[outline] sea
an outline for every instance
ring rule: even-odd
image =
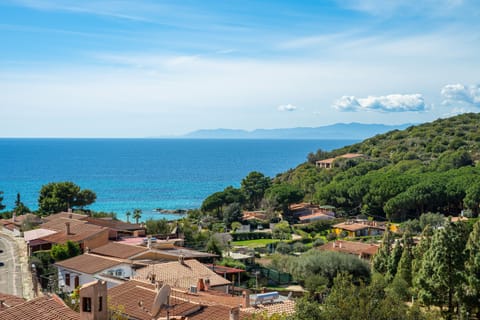
[[[306,161],[308,153],[318,150],[331,150],[355,143],[358,140],[257,140],[143,139],[0,139],[0,191],[4,192],[3,204],[7,206],[6,211],[13,208],[17,193],[20,193],[22,202],[32,210],[36,210],[39,191],[43,185],[52,182],[71,181],[83,188],[94,190],[97,195],[97,201],[87,208],[97,211],[115,212],[118,218],[124,220],[126,212],[138,208],[142,210],[142,220],[164,218],[171,220],[178,219],[178,215],[157,213],[154,209],[191,209],[200,207],[203,200],[209,195],[230,186],[239,187],[242,179],[251,171],[258,171],[269,177],[273,177]]]

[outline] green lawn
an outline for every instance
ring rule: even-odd
[[[232,245],[237,246],[247,246],[251,248],[262,247],[263,247],[271,243],[274,243],[280,241],[277,239],[258,239],[254,240],[236,241],[232,242]]]

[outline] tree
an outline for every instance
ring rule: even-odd
[[[39,212],[43,214],[51,214],[66,211],[70,208],[80,207],[81,208],[93,203],[96,199],[96,194],[92,191],[87,189],[81,190],[80,187],[72,182],[53,182],[42,186],[39,195],[38,203],[39,207]]]
[[[276,210],[282,210],[284,217],[288,217],[289,211],[289,205],[297,202],[302,200],[304,196],[304,192],[297,187],[287,184],[275,184],[265,191],[265,197],[273,207]]]
[[[218,238],[217,238],[212,235],[209,239],[206,246],[205,250],[210,253],[215,254],[221,257],[222,255],[222,250],[221,245],[219,242]]]
[[[464,250],[468,235],[468,231],[465,224],[461,223],[450,223],[446,224],[444,228],[436,230],[432,238],[431,245],[424,255],[421,264],[415,283],[419,298],[424,303],[428,305],[435,305],[441,308],[446,305],[447,307],[446,315],[448,320],[452,319],[454,307],[455,303],[461,303],[463,294],[461,288],[463,277],[465,258]]]
[[[258,208],[266,190],[270,187],[271,183],[270,178],[265,176],[259,172],[253,171],[248,174],[241,182],[241,189],[245,195],[247,208],[251,209]]]
[[[414,257],[413,256],[413,239],[411,234],[408,231],[403,233],[402,242],[403,249],[401,257],[399,261],[397,271],[395,277],[400,278],[409,286],[413,285],[412,284],[412,265]]]
[[[137,208],[133,210],[133,217],[135,220],[137,225],[139,222],[140,217],[141,219],[142,214],[142,210],[138,208]]]
[[[216,192],[209,196],[202,202],[201,209],[203,212],[207,212],[216,210],[217,217],[220,218],[222,214],[222,208],[224,204],[225,201],[223,192]]]
[[[275,225],[272,231],[272,237],[273,239],[277,239],[286,240],[291,238],[291,228],[288,222],[286,221],[281,221]]]
[[[388,259],[387,271],[387,275],[388,279],[393,279],[396,274],[399,262],[401,258],[403,251],[403,249],[400,243],[396,243],[392,250]]]
[[[391,251],[392,251],[393,237],[388,227],[387,227],[383,236],[382,241],[379,248],[377,252],[373,258],[373,269],[378,272],[384,275],[388,273],[389,267],[389,263]]]
[[[128,223],[130,223],[129,219],[131,215],[131,213],[132,212],[128,211],[126,212],[127,222]]]
[[[52,258],[56,261],[60,261],[68,259],[76,256],[80,254],[81,250],[79,244],[75,242],[69,240],[64,244],[57,244],[53,245],[51,250],[50,253]]]
[[[470,305],[474,310],[476,307],[477,318],[480,318],[480,249],[480,221],[477,221],[474,226],[472,231],[469,236],[466,246],[466,254],[467,258],[465,266],[465,274],[467,282],[467,297]]]
[[[480,180],[479,182],[478,180],[474,183],[467,189],[466,194],[464,199],[464,203],[467,208],[471,209],[473,213],[473,217],[478,217],[479,212],[480,200]]]
[[[0,191],[0,211],[4,209],[5,209],[6,206],[2,204],[2,202],[4,198],[3,196],[4,192],[2,191]]]
[[[13,210],[17,216],[20,215],[22,215],[30,212],[30,209],[26,206],[25,206],[21,200],[21,198],[20,193],[17,193],[17,197],[15,202],[15,206]]]
[[[149,218],[146,222],[146,228],[147,234],[154,235],[165,235],[170,234],[171,230],[171,229],[170,225],[166,219],[156,219],[156,220]]]
[[[240,204],[235,202],[228,205],[224,212],[223,216],[223,220],[224,224],[228,227],[232,225],[232,223],[241,221],[243,216],[242,209]]]

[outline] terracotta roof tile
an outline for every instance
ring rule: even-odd
[[[269,315],[278,314],[291,315],[295,313],[295,302],[291,300],[287,300],[285,301],[275,302],[267,304],[260,304],[247,308],[242,308],[241,311],[245,313],[261,313],[265,312]]]
[[[58,218],[58,219],[49,221],[41,225],[42,228],[51,230],[58,231],[58,233],[39,238],[51,243],[63,243],[69,240],[77,242],[82,241],[88,239],[93,236],[98,234],[104,232],[108,233],[108,228],[104,228],[99,226],[88,224],[87,225],[86,221],[72,219]],[[70,223],[70,234],[67,234],[66,229],[66,222]]]
[[[90,252],[99,255],[113,257],[123,259],[127,259],[140,253],[148,251],[149,248],[119,243],[115,242],[110,242],[103,246],[95,248]]]
[[[89,224],[105,227],[116,230],[127,231],[139,230],[144,229],[140,224],[134,224],[125,222],[118,220],[100,218],[95,218],[87,217],[86,220]]]
[[[0,319],[5,320],[80,320],[80,313],[75,312],[65,305],[61,299],[55,295],[50,296],[46,296],[34,299],[12,307],[0,312]]]
[[[211,286],[229,285],[231,282],[218,275],[200,262],[193,260],[186,260],[182,263],[178,262],[177,261],[150,265],[148,267],[138,270],[134,279],[142,281],[146,281],[154,273],[156,281],[162,281],[172,286],[173,287],[186,289],[193,285],[197,284],[199,278],[209,279]]]
[[[366,255],[373,256],[378,250],[378,245],[359,242],[353,241],[347,241],[337,240],[325,244],[319,247],[319,250],[330,251],[342,252],[350,254],[361,255]]]
[[[71,212],[62,212],[54,214],[53,214],[43,217],[43,220],[48,221],[52,221],[56,220],[60,218],[65,218],[79,220],[83,220],[87,218],[88,216],[84,214],[79,214]]]
[[[0,312],[8,308],[21,304],[25,302],[25,299],[16,296],[3,293],[0,293],[0,301],[1,301],[4,303],[0,304]]]
[[[72,270],[80,272],[87,274],[95,274],[102,271],[107,269],[118,265],[124,263],[123,261],[110,258],[103,257],[96,255],[88,254],[84,254],[72,258],[55,263],[55,265],[61,267]]]

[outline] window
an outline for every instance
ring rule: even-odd
[[[84,297],[82,301],[82,311],[85,312],[91,312],[91,298],[87,297]]]
[[[66,286],[70,286],[70,275],[71,274],[67,273],[65,275],[65,284]]]
[[[101,312],[103,308],[103,297],[100,296],[99,298],[99,302],[98,311]]]
[[[118,269],[115,271],[115,275],[118,277],[122,277],[123,275],[123,271],[122,269]]]
[[[75,279],[75,288],[79,287],[80,285],[79,280],[79,276],[76,276]]]

